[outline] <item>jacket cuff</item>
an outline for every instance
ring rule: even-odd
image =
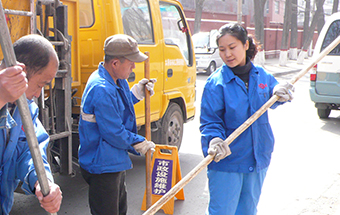
[[[29,172],[25,178],[23,183],[22,188],[26,193],[31,194],[35,194],[35,184],[38,180],[38,178],[36,172],[36,171],[32,170],[34,171]],[[46,169],[46,174],[47,178],[50,182],[54,182],[54,180],[52,174],[47,170]]]

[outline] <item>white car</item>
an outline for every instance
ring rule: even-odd
[[[219,51],[216,42],[216,37],[218,33],[218,30],[212,30],[209,32],[202,32],[194,34],[192,37],[194,48],[196,60],[196,67],[198,72],[204,72],[209,75],[210,74],[216,71],[217,68],[221,66],[223,62],[219,55]]]
[[[311,100],[315,103],[315,107],[317,108],[317,112],[320,118],[327,118],[332,110],[340,110],[340,45],[338,45],[316,65],[310,75],[310,96]],[[313,58],[315,58],[332,42],[340,35],[340,12],[333,14],[328,18],[321,31],[317,40],[314,50]]]

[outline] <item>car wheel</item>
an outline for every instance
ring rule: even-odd
[[[332,109],[322,109],[318,108],[317,111],[319,118],[324,119],[324,118],[328,118],[330,114],[331,110]]]
[[[153,132],[153,136],[152,138],[156,144],[161,144],[173,146],[177,146],[178,151],[179,150],[181,145],[183,133],[183,123],[184,123],[182,111],[179,105],[175,103],[171,103],[168,108],[161,121],[161,125],[156,132]]]
[[[210,63],[206,71],[207,74],[209,75],[214,72],[216,71],[216,63],[214,62],[210,62]]]

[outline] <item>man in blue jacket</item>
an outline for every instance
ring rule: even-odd
[[[23,182],[22,189],[28,194],[35,194],[41,205],[47,212],[54,213],[59,210],[62,198],[62,194],[59,186],[53,183],[53,179],[49,165],[46,156],[46,151],[49,141],[49,137],[38,118],[38,107],[33,101],[33,97],[39,97],[43,87],[53,79],[57,71],[59,61],[54,49],[50,42],[43,37],[36,35],[29,35],[19,39],[14,44],[14,48],[17,59],[20,63],[18,65],[4,69],[3,63],[0,67],[0,165],[0,215],[8,215],[13,205],[14,195],[14,191],[18,185],[19,181]],[[31,114],[34,128],[38,141],[47,175],[50,183],[50,192],[48,196],[43,197],[38,181],[36,172],[23,129],[20,114],[15,102],[24,92],[28,100],[29,109]]]
[[[117,34],[107,38],[104,45],[104,50],[105,54],[104,61],[100,63],[98,68],[89,78],[82,97],[81,108],[81,116],[79,124],[79,138],[80,142],[79,153],[79,162],[82,174],[84,178],[89,185],[89,203],[92,214],[111,215],[121,215],[127,213],[127,197],[125,181],[126,170],[132,169],[132,163],[129,157],[129,152],[135,154],[144,154],[150,149],[155,147],[154,143],[137,134],[136,118],[133,105],[144,98],[144,85],[149,90],[151,95],[153,95],[153,84],[156,80],[151,80],[143,79],[130,90],[126,80],[135,67],[135,62],[144,62],[148,57],[139,51],[137,42],[130,36],[121,34]]]

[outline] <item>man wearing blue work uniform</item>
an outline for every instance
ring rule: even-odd
[[[99,215],[119,215],[127,213],[127,197],[125,181],[126,170],[132,169],[132,163],[129,157],[129,152],[137,155],[144,154],[150,149],[155,147],[154,143],[137,134],[136,118],[133,105],[141,100],[145,97],[144,89],[145,85],[150,92],[150,96],[154,94],[153,88],[155,80],[151,80],[143,79],[130,90],[126,80],[135,67],[135,62],[144,62],[148,57],[139,51],[137,42],[130,36],[121,34],[117,34],[107,38],[104,45],[104,50],[105,54],[104,61],[100,63],[98,68],[89,78],[82,97],[81,108],[81,115],[79,125],[79,138],[80,142],[79,153],[79,162],[82,174],[85,180],[89,185],[89,203],[92,214]]]
[[[38,118],[39,111],[37,106],[33,101],[34,97],[39,97],[43,87],[55,77],[58,68],[59,62],[57,55],[52,45],[48,40],[41,36],[35,35],[28,35],[21,38],[14,43],[14,49],[17,59],[20,63],[15,66],[3,69],[4,65],[2,63],[0,70],[0,139],[0,199],[1,201],[0,214],[5,215],[9,214],[13,204],[14,198],[14,191],[18,185],[19,181],[23,182],[22,189],[28,194],[35,194],[41,205],[47,212],[54,213],[59,210],[62,199],[62,194],[58,185],[53,183],[53,179],[46,155],[46,149],[49,143],[49,137]],[[47,175],[49,181],[50,191],[49,195],[43,197],[38,181],[32,158],[23,128],[20,114],[15,102],[25,92],[28,101],[28,105],[33,122],[34,130],[36,134]]]

